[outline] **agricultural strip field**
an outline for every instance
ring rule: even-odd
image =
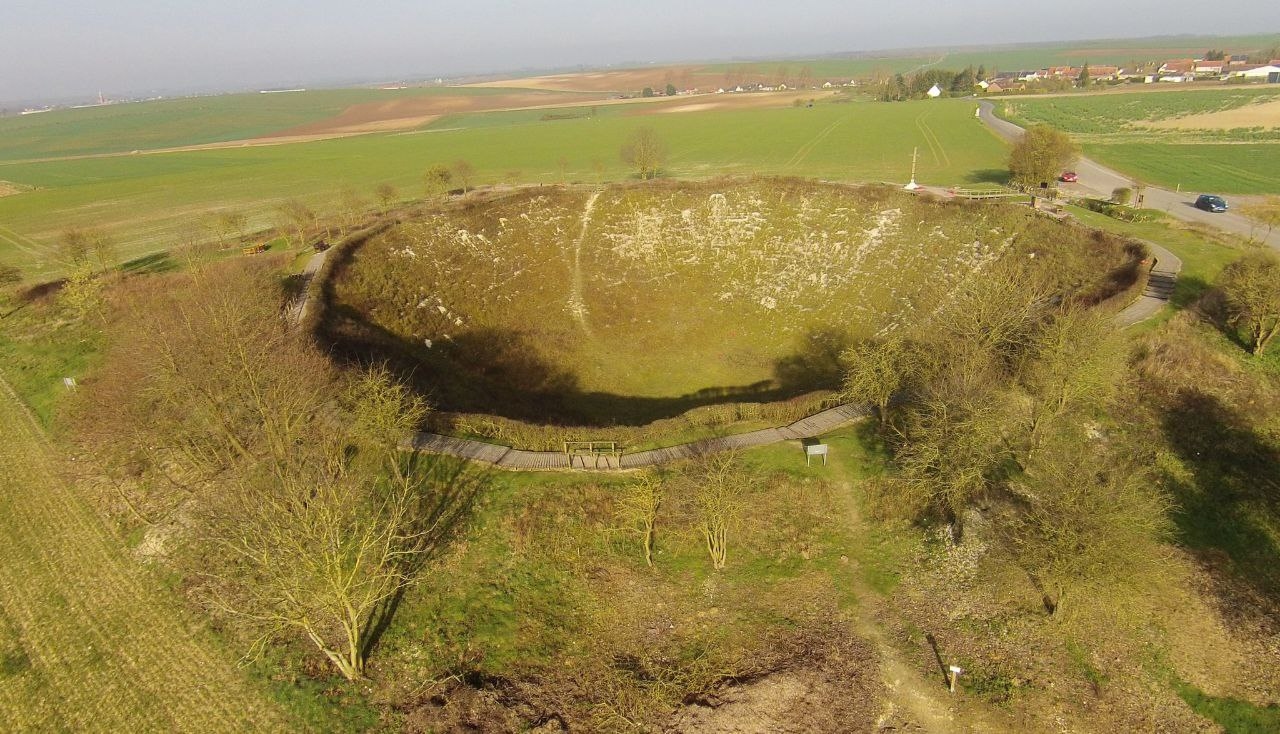
[[[0,118],[0,161],[7,161],[131,152],[251,139],[306,127],[341,115],[349,109],[367,109],[385,105],[466,107],[465,101],[451,98],[475,98],[470,104],[482,104],[485,98],[510,97],[511,89],[495,88],[428,87],[400,89],[344,89],[268,94],[231,94],[50,111],[46,113]],[[562,100],[566,96],[522,90],[521,94],[531,102]]]
[[[1086,154],[1112,168],[1168,188],[1234,194],[1280,193],[1280,93],[1275,86],[1241,88],[1225,87],[1221,90],[1148,94],[1140,92],[1123,95],[1076,95],[1042,99],[1024,98],[1004,100],[997,104],[997,113],[1022,125],[1045,123],[1069,132],[1080,141]]]
[[[7,731],[173,731],[177,732],[288,731],[284,717],[263,690],[258,690],[206,634],[196,631],[170,593],[122,553],[119,542],[62,477],[53,448],[5,383],[0,382],[0,526],[0,567],[0,725]]]
[[[635,128],[650,126],[670,150],[665,175],[698,177],[726,173],[772,173],[858,181],[905,181],[910,175],[912,150],[920,148],[919,181],[938,184],[966,184],[1003,179],[1006,147],[974,117],[972,102],[942,100],[895,104],[819,102],[814,107],[693,111],[670,114],[640,114],[640,109],[591,115],[591,107],[564,109],[565,116],[577,109],[581,116],[547,120],[524,113],[494,112],[510,123],[461,128],[441,119],[434,130],[370,135],[286,145],[24,163],[0,163],[0,178],[38,189],[0,198],[0,262],[17,264],[38,278],[59,271],[48,252],[68,227],[98,227],[113,236],[124,259],[176,246],[189,236],[208,238],[198,227],[208,212],[229,209],[249,214],[253,228],[274,225],[273,207],[290,197],[302,198],[322,212],[336,208],[339,192],[350,186],[368,199],[375,184],[391,182],[409,199],[421,196],[423,169],[434,163],[467,159],[478,171],[474,183],[621,180],[633,174],[619,159],[618,150]]]

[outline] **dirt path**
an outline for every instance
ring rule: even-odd
[[[967,707],[962,713],[956,708],[962,699],[950,693],[936,670],[924,673],[910,663],[893,643],[875,616],[884,599],[869,587],[858,571],[850,575],[852,589],[859,601],[853,612],[853,628],[858,635],[873,645],[879,655],[879,670],[885,697],[885,708],[880,717],[881,727],[893,727],[908,723],[932,734],[1004,732],[1010,728],[991,721],[988,717]],[[854,530],[860,532],[866,527],[856,505],[850,504],[849,521]],[[852,495],[854,487],[847,482],[842,485],[844,490]]]
[[[587,337],[591,337],[592,333],[587,318],[587,310],[584,298],[584,276],[581,260],[581,251],[594,209],[601,192],[597,190],[592,193],[585,203],[581,219],[581,227],[578,237],[574,240],[573,267],[573,273],[571,289],[568,299],[568,309],[583,330]]]
[[[233,665],[230,655],[192,623],[168,591],[123,552],[120,543],[73,488],[58,477],[59,456],[7,384],[0,380],[0,601],[0,728],[6,731],[213,732],[288,731],[283,713]]]

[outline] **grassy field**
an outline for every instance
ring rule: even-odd
[[[1116,145],[1094,144],[1085,146],[1086,153],[1100,162],[1121,171],[1141,176],[1144,180],[1167,188],[1194,191],[1211,191],[1226,194],[1280,194],[1280,177],[1275,174],[1280,168],[1280,144],[1189,144],[1125,143]]]
[[[1280,177],[1274,174],[1280,164],[1280,129],[1256,127],[1217,127],[1155,128],[1151,125],[1191,115],[1210,115],[1280,100],[1280,90],[1266,86],[1245,88],[1224,87],[1220,90],[1153,94],[1085,95],[1040,99],[1022,98],[998,102],[997,113],[1023,125],[1044,122],[1069,132],[1080,141],[1086,154],[1106,165],[1164,187],[1235,194],[1280,193]]]
[[[761,678],[799,676],[820,692],[834,686],[862,694],[826,696],[807,705],[801,714],[811,727],[832,709],[852,705],[857,715],[841,722],[844,727],[879,708],[878,678],[870,658],[826,658],[850,644],[861,647],[848,621],[871,604],[872,590],[890,591],[914,547],[906,534],[875,533],[859,522],[860,480],[878,470],[880,459],[853,427],[823,437],[832,449],[830,465],[806,467],[798,444],[757,449],[741,456],[744,478],[729,541],[729,561],[723,571],[713,571],[697,529],[693,492],[673,473],[663,475],[667,491],[659,515],[653,569],[645,566],[638,541],[619,512],[632,477],[592,477],[579,474],[511,473],[493,475],[466,541],[441,562],[433,582],[411,590],[384,642],[379,674],[407,719],[436,732],[461,728],[449,717],[485,712],[519,731],[513,720],[540,706],[552,707],[572,728],[599,731],[635,731],[637,722],[654,723],[680,707],[680,697],[706,679],[754,670]],[[516,681],[532,676],[541,682],[536,690],[520,685],[503,705],[465,697],[467,690],[447,677],[463,670],[471,680]],[[790,694],[782,693],[769,712],[758,713],[756,722],[789,716]],[[405,695],[432,680],[437,702]],[[830,636],[814,647],[790,644],[819,630]]]
[[[411,362],[439,409],[483,413],[500,407],[510,417],[603,425],[644,423],[712,402],[772,400],[839,386],[838,355],[849,341],[931,316],[948,293],[1005,258],[1036,249],[1041,267],[1076,285],[1092,283],[1125,259],[1117,240],[1097,239],[1013,207],[937,203],[885,187],[850,189],[783,178],[676,185],[528,190],[496,201],[402,225],[359,248],[337,276],[334,332],[339,343],[372,345]]]
[[[997,102],[999,115],[1021,124],[1045,123],[1071,133],[1083,141],[1109,141],[1125,135],[1136,140],[1151,137],[1150,123],[1191,115],[1220,112],[1280,99],[1280,88],[1270,86],[1224,87],[1220,89],[1154,93],[1139,91],[1127,94],[1085,94],[1041,98],[1027,97],[1002,99]],[[1260,133],[1244,129],[1222,131],[1228,140],[1254,141]],[[1165,132],[1180,137],[1205,135],[1203,130]],[[1280,133],[1274,132],[1270,137],[1280,137]]]
[[[386,90],[353,88],[273,94],[230,94],[58,110],[38,114],[0,118],[0,162],[55,157],[107,154],[196,145],[252,138],[329,118],[356,104],[374,102],[383,103],[422,97],[500,95],[510,90],[498,88],[428,87]]]
[[[963,184],[1003,178],[1005,146],[972,117],[972,104],[956,100],[887,105],[867,103],[820,104],[810,108],[715,110],[656,115],[614,113],[555,121],[530,120],[525,114],[497,113],[501,124],[403,134],[384,134],[290,145],[0,165],[0,178],[39,189],[0,198],[0,262],[19,264],[36,278],[57,272],[49,251],[67,227],[98,227],[114,236],[125,259],[171,247],[189,236],[208,237],[198,226],[209,211],[232,209],[249,213],[255,226],[271,226],[275,203],[296,196],[323,208],[334,208],[339,191],[349,186],[369,197],[375,184],[391,181],[406,196],[420,196],[422,171],[430,164],[464,158],[476,166],[478,182],[508,181],[553,182],[561,179],[561,160],[569,180],[622,179],[631,174],[618,157],[618,149],[636,127],[651,126],[671,151],[665,172],[672,176],[704,176],[721,173],[783,173],[842,180],[903,181],[909,177],[912,150],[921,150],[918,179],[926,183]]]
[[[0,719],[10,731],[288,731],[292,728],[264,690],[255,686],[207,633],[196,630],[170,593],[123,551],[118,540],[63,477],[56,452],[6,384],[0,381],[0,461],[6,469],[0,481],[0,526],[4,539],[0,560]]]

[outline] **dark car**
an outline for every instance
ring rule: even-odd
[[[1228,203],[1221,197],[1216,195],[1206,194],[1201,194],[1194,203],[1196,207],[1209,212],[1219,213],[1228,211]]]
[[[1070,171],[1066,171],[1061,174],[1060,178],[1060,182],[1073,183],[1078,181],[1078,176],[1076,172]]]

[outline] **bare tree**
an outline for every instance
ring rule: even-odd
[[[1157,489],[1159,483],[1142,470],[1109,457],[1099,449],[1073,443],[1037,460],[1034,474],[1016,479],[1010,488],[1022,500],[1020,506],[997,524],[999,535],[1014,562],[1024,570],[1041,597],[1045,612],[1061,617],[1074,597],[1078,609],[1126,586],[1144,595],[1163,585],[1166,552],[1162,545],[1170,531],[1170,502]]]
[[[229,508],[235,515],[220,525],[224,534],[217,540],[247,573],[247,577],[222,578],[219,606],[259,630],[250,654],[258,653],[284,630],[299,630],[349,681],[362,678],[376,613],[407,581],[411,558],[420,551],[422,532],[415,523],[413,496],[397,488],[381,497],[355,473],[340,471],[336,475],[312,477],[289,475],[287,480],[240,492]]]
[[[281,218],[282,228],[292,230],[297,247],[305,247],[310,230],[316,226],[318,218],[315,212],[300,200],[290,199],[277,207],[277,212]]]
[[[618,508],[618,518],[626,528],[636,533],[639,537],[645,561],[648,566],[653,567],[653,553],[657,515],[663,500],[663,483],[661,477],[653,473],[644,473],[625,486]]]
[[[307,639],[349,680],[360,677],[386,603],[414,575],[418,558],[434,540],[440,515],[425,511],[421,502],[434,488],[403,461],[398,442],[424,418],[426,404],[379,367],[363,371],[346,388],[326,357],[280,317],[278,272],[268,263],[258,269],[232,269],[238,262],[181,273],[160,289],[128,303],[147,316],[116,336],[108,360],[124,374],[106,373],[98,406],[107,442],[132,444],[132,460],[159,472],[178,472],[188,493],[187,502],[201,529],[203,590],[214,606],[252,631],[251,654],[291,631]]]
[[[426,198],[431,199],[446,193],[454,176],[452,171],[447,166],[437,163],[427,168],[423,176]]]
[[[646,126],[637,129],[620,150],[620,156],[623,162],[636,169],[640,178],[645,179],[655,178],[666,160],[666,147],[651,128]]]
[[[1280,257],[1270,251],[1254,251],[1225,267],[1219,282],[1233,323],[1244,327],[1249,335],[1251,353],[1257,355],[1262,353],[1280,329]]]
[[[901,334],[895,334],[883,339],[859,342],[845,351],[840,357],[847,367],[842,397],[849,401],[872,403],[877,408],[882,425],[888,421],[888,407],[892,397],[917,378],[924,365],[923,354]]]
[[[814,77],[811,66],[806,65],[801,68],[798,82],[800,89],[807,89],[813,87]]]
[[[1244,213],[1251,218],[1267,226],[1267,237],[1269,237],[1276,227],[1280,225],[1280,196],[1268,196],[1261,201],[1243,208]]]
[[[73,269],[83,266],[98,270],[107,270],[117,261],[117,254],[114,240],[100,230],[90,229],[71,228],[64,231],[58,241],[56,255],[59,264],[68,269]]]
[[[67,274],[66,280],[59,292],[59,300],[77,317],[82,318],[101,313],[103,290],[105,286],[104,277],[117,259],[114,241],[100,231],[87,229],[70,229],[64,232],[58,243],[57,258]]]
[[[226,211],[218,214],[219,226],[219,230],[225,232],[229,235],[234,235],[239,241],[243,241],[248,222],[247,216],[244,213],[236,211]]]
[[[339,198],[341,210],[341,235],[344,236],[359,225],[365,214],[367,203],[352,187],[347,187],[342,190]]]
[[[392,204],[396,202],[399,197],[398,191],[392,184],[384,182],[375,187],[375,197],[377,198],[382,214],[387,214]]]
[[[1025,392],[1020,400],[1021,425],[1025,432],[1025,462],[1041,449],[1053,426],[1082,407],[1096,405],[1110,395],[1122,366],[1123,351],[1117,342],[1113,323],[1109,315],[1099,310],[1069,307],[1056,313],[1033,338],[1023,356],[1020,368],[1020,382]]]
[[[706,457],[696,462],[689,472],[687,479],[693,483],[693,495],[698,514],[698,528],[703,538],[714,570],[722,570],[727,563],[728,533],[735,525],[741,513],[741,499],[750,482],[750,477],[741,469],[736,452],[723,452]]]
[[[451,172],[461,185],[464,194],[470,190],[472,181],[475,175],[475,170],[472,164],[468,161],[464,159],[457,159],[451,166]]]

